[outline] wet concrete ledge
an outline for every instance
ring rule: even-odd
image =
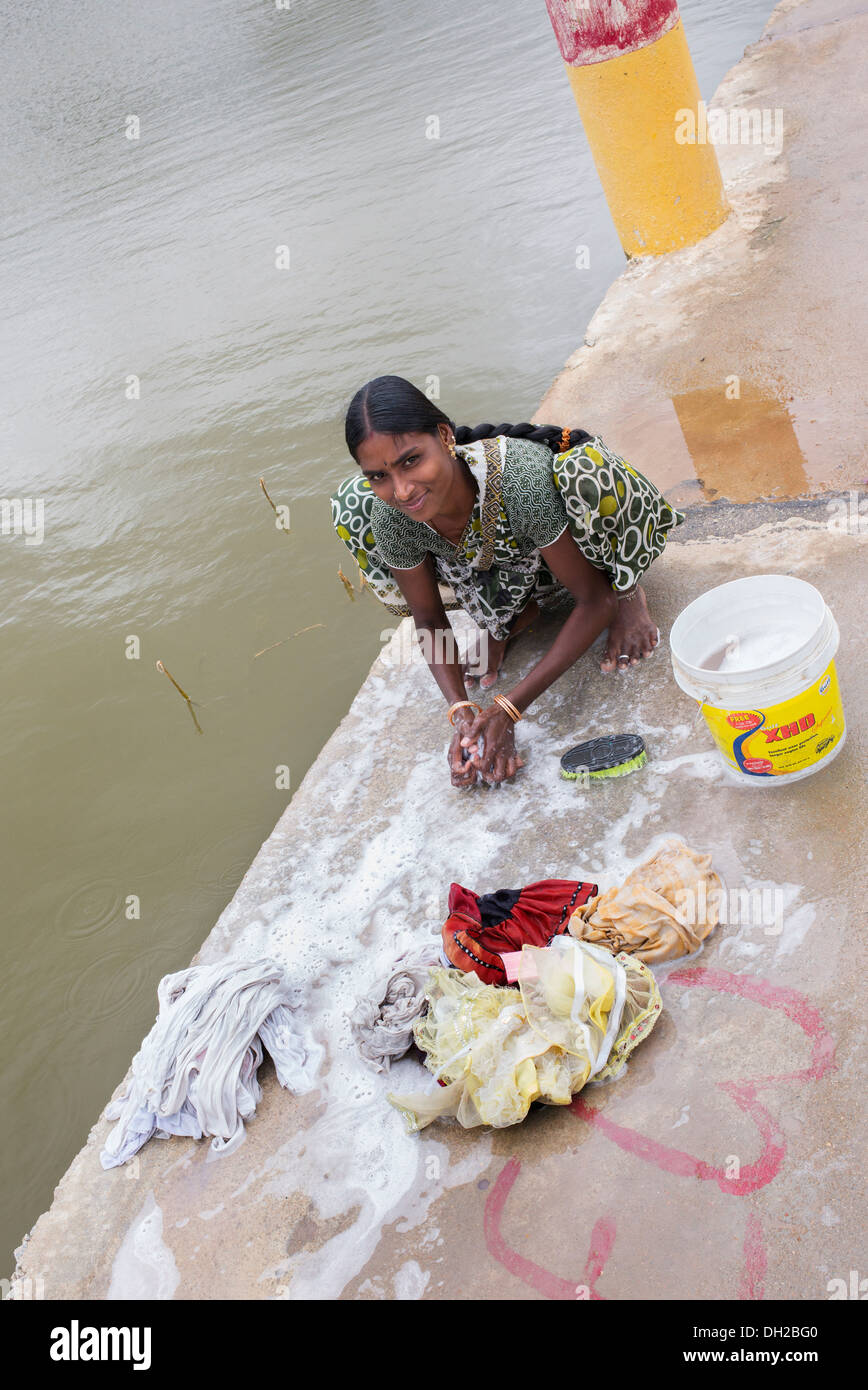
[[[831,525],[828,498],[742,507],[723,502],[693,509],[648,578],[649,600],[665,635],[678,612],[703,590],[744,573],[790,572],[818,584],[838,621],[848,744],[836,762],[811,780],[764,794],[723,783],[707,731],[672,679],[666,643],[650,662],[621,677],[603,677],[591,652],[541,699],[520,730],[529,765],[514,786],[459,794],[447,785],[443,712],[423,665],[405,662],[407,623],[376,661],[350,710],[308,774],[195,959],[276,953],[300,981],[300,1024],[328,1048],[318,1088],[299,1098],[282,1091],[266,1066],[263,1099],[243,1146],[224,1159],[188,1139],[149,1144],[128,1168],[103,1173],[97,1155],[110,1126],[102,1115],[18,1254],[17,1276],[56,1298],[571,1297],[585,1278],[606,1298],[825,1298],[827,1281],[859,1266],[859,1216],[851,1174],[861,1168],[861,1026],[851,982],[863,976],[865,878],[860,841],[865,818],[864,533]],[[667,832],[709,850],[730,885],[775,885],[787,904],[779,936],[745,924],[718,928],[701,959],[701,974],[664,981],[664,1018],[618,1085],[587,1092],[588,1113],[545,1109],[514,1130],[486,1133],[442,1125],[407,1137],[384,1093],[419,1085],[418,1063],[402,1062],[390,1078],[374,1078],[355,1057],[345,1020],[353,1001],[407,943],[437,935],[452,878],[481,890],[557,874],[616,882]],[[683,349],[705,324],[719,370],[743,363],[746,348],[791,331],[774,273],[741,307],[741,323],[714,324],[719,286],[746,272],[745,233],[772,224],[781,257],[788,238],[768,216],[799,170],[757,175],[745,171],[740,214],[698,248],[627,269],[594,319],[595,346],[576,354],[537,415],[570,424],[566,404],[595,399],[595,426],[626,451],[616,410],[624,381],[640,381],[662,412],[659,383],[684,370]],[[768,35],[726,79],[722,93],[767,101],[796,75],[819,110],[837,100],[851,19],[807,0],[775,10]],[[801,288],[801,361],[821,374],[829,478],[853,480],[852,412],[842,410],[852,363],[817,339],[829,271],[826,262]],[[644,733],[651,758],[643,772],[582,794],[557,777],[557,755],[584,735],[627,727]],[[544,622],[510,653],[507,682],[534,661],[552,636]],[[829,209],[820,195],[798,215],[814,219],[808,242],[816,248]],[[649,436],[659,462],[670,448],[663,414]],[[689,269],[681,301],[670,269],[680,257]],[[743,1177],[735,1191],[723,1174],[735,1160]],[[599,416],[612,403],[614,436]],[[852,218],[852,201],[831,217]]]
[[[666,256],[634,260],[610,288],[573,354],[540,405],[534,420],[594,430],[660,484],[678,505],[722,496],[736,502],[866,486],[864,365],[868,354],[865,306],[868,277],[860,232],[866,208],[862,55],[868,34],[868,9],[863,0],[785,0],[774,11],[763,35],[725,78],[710,106],[728,111],[780,113],[783,140],[762,144],[717,144],[717,151],[732,211],[727,221],[697,245]]]
[[[266,1067],[263,1100],[242,1147],[223,1159],[190,1140],[149,1143],[129,1168],[102,1173],[97,1154],[110,1125],[101,1117],[19,1255],[19,1277],[43,1280],[46,1298],[286,1298],[559,1297],[580,1282],[601,1239],[609,1252],[595,1288],[605,1298],[826,1297],[826,1282],[858,1266],[857,1168],[862,1146],[861,1020],[851,981],[861,977],[865,947],[860,924],[868,881],[859,847],[866,811],[862,572],[865,539],[782,502],[770,508],[775,519],[739,535],[730,506],[692,513],[696,534],[669,546],[648,578],[649,601],[664,633],[685,604],[713,585],[745,573],[789,572],[819,584],[842,629],[839,668],[849,731],[846,749],[825,771],[799,785],[762,791],[725,784],[707,730],[672,678],[666,642],[653,659],[623,676],[602,676],[592,651],[555,685],[520,729],[528,766],[514,786],[457,793],[447,785],[443,712],[422,664],[402,662],[402,628],[385,650],[202,948],[198,960],[272,952],[285,960],[305,999],[299,1019],[328,1052],[316,1091],[296,1098],[280,1090]],[[408,1137],[385,1097],[388,1090],[416,1089],[427,1077],[416,1061],[401,1062],[390,1077],[372,1077],[355,1054],[345,1018],[354,1000],[408,943],[436,937],[451,879],[482,890],[573,874],[609,887],[670,832],[709,852],[729,888],[778,891],[784,910],[779,932],[745,921],[717,928],[692,975],[663,980],[664,1016],[621,1082],[585,1092],[589,1112],[545,1109],[514,1130],[465,1132],[445,1124]],[[558,777],[558,754],[584,736],[626,728],[643,733],[651,760],[641,772],[584,793]],[[530,665],[553,635],[550,619],[511,652],[508,680]],[[724,1170],[735,1161],[741,1176],[734,1190]]]

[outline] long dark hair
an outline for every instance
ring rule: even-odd
[[[357,461],[357,448],[372,432],[399,435],[412,433],[437,434],[439,423],[446,423],[453,429],[458,445],[502,435],[527,439],[544,444],[554,453],[563,451],[563,429],[557,426],[536,426],[526,422],[515,424],[503,423],[498,426],[486,422],[475,427],[458,426],[420,390],[410,382],[398,376],[386,375],[371,380],[357,391],[348,407],[345,424],[345,439],[350,454]],[[592,438],[582,429],[570,430],[568,448]]]

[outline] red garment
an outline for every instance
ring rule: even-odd
[[[474,972],[487,984],[502,985],[507,983],[505,968],[500,958],[502,954],[520,950],[524,943],[545,948],[555,936],[566,932],[570,917],[574,911],[598,894],[597,884],[555,879],[536,882],[518,890],[504,890],[480,896],[456,883],[451,884],[448,905],[450,914],[442,929],[444,951],[452,967]]]

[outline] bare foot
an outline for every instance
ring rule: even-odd
[[[649,614],[645,594],[642,588],[638,587],[634,599],[619,599],[617,614],[608,632],[604,657],[601,663],[601,671],[608,673],[616,669],[624,670],[651,655],[659,641],[659,630]]]
[[[481,672],[481,644],[484,640],[483,635],[477,630],[471,636],[469,640],[464,661],[459,663],[459,669],[465,685],[468,690],[478,683]]]
[[[479,684],[481,689],[489,689],[497,682],[509,639],[499,640],[494,638],[489,635],[487,643],[487,671],[480,677]]]
[[[506,651],[514,638],[529,627],[539,615],[540,611],[537,602],[533,600],[513,619],[508,638],[501,640],[493,638],[490,634],[486,634],[484,649],[487,660],[487,669],[479,678],[480,689],[490,689],[497,681]]]

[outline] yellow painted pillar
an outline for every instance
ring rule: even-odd
[[[676,0],[545,0],[592,153],[621,243],[628,256],[657,255],[697,242],[725,220],[728,210],[714,144],[706,142],[704,126],[695,137],[701,98]]]

